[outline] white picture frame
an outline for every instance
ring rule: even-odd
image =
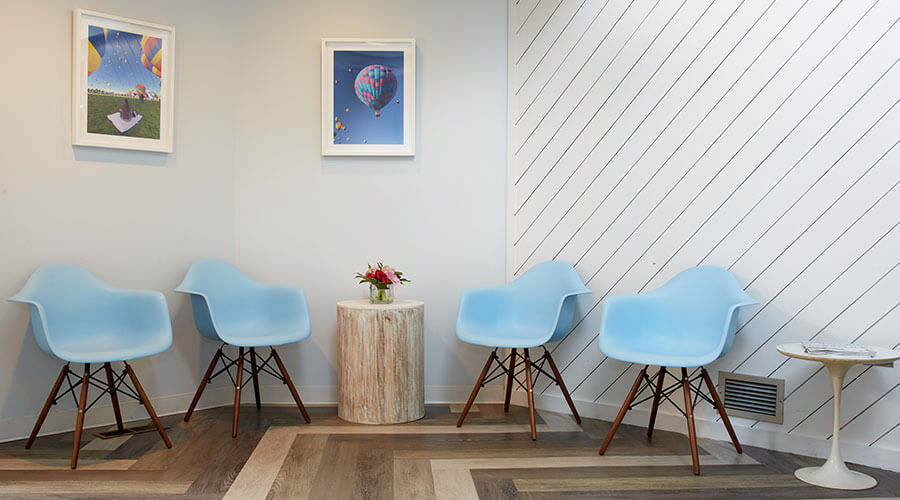
[[[416,52],[414,39],[388,39],[324,38],[321,42],[322,68],[321,105],[321,155],[327,156],[415,156],[416,80]],[[396,91],[385,101],[392,82]]]
[[[73,145],[165,152],[173,152],[174,112],[174,52],[175,30],[171,27],[83,9],[76,9],[73,16],[72,137]]]

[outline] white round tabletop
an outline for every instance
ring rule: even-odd
[[[785,356],[802,359],[827,363],[868,364],[880,364],[889,363],[900,359],[900,351],[892,349],[868,345],[865,346],[876,352],[874,356],[830,354],[825,355],[821,354],[814,354],[806,353],[801,343],[789,343],[776,346],[776,349]]]
[[[372,304],[369,299],[356,299],[354,300],[345,300],[337,302],[337,307],[342,308],[366,310],[398,310],[415,308],[424,306],[424,302],[417,300],[395,300],[391,303],[386,304],[382,303]]]

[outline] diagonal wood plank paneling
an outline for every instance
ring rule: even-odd
[[[604,297],[656,288],[684,268],[704,263],[728,267],[761,304],[742,313],[735,347],[713,368],[787,379],[784,425],[738,420],[736,425],[761,431],[829,439],[831,434],[831,390],[827,374],[819,365],[780,357],[773,346],[806,338],[897,346],[896,324],[900,317],[900,119],[900,3],[888,1],[743,1],[524,0],[510,2],[510,225],[510,272],[515,276],[541,260],[560,259],[574,264],[594,294],[580,299],[574,330],[552,350],[577,401],[619,405],[637,368],[604,357],[595,344]],[[874,448],[895,451],[900,445],[900,368],[859,368],[849,376],[841,424],[847,441]],[[536,389],[545,396],[559,393],[546,383]],[[710,409],[699,409],[701,417],[715,419]]]

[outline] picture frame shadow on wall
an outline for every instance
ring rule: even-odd
[[[321,126],[322,156],[415,156],[416,49],[414,39],[347,39],[323,38],[322,43],[322,80],[321,93],[322,105]]]
[[[173,152],[174,99],[174,28],[152,23],[76,8],[74,12],[73,37],[73,60],[72,107],[73,145],[164,152]]]

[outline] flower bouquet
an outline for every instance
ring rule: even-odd
[[[402,277],[403,273],[381,263],[374,266],[369,265],[367,272],[364,274],[356,272],[355,277],[360,279],[360,284],[365,283],[369,283],[370,293],[370,302],[374,304],[377,303],[388,304],[393,302],[393,285],[411,281]]]

